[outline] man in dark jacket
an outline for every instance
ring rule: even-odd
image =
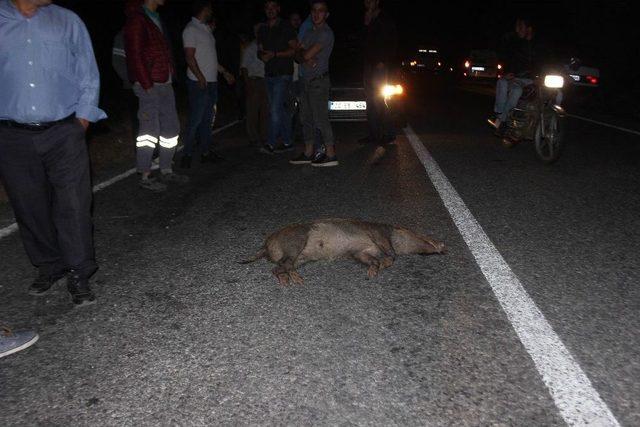
[[[276,151],[281,152],[293,150],[292,135],[292,120],[286,108],[286,104],[294,70],[293,63],[293,57],[298,44],[296,33],[289,23],[279,17],[281,8],[279,0],[267,0],[265,4],[265,14],[267,18],[265,25],[261,26],[257,34],[258,52],[258,57],[265,65],[265,70],[268,98],[270,106],[270,119],[267,144],[265,144],[261,151],[267,154],[272,154]],[[276,147],[277,138],[282,137],[282,146]]]
[[[164,26],[157,11],[158,7],[164,5],[165,0],[130,0],[127,4],[127,21],[125,25],[125,47],[129,78],[133,84],[133,90],[139,100],[138,117],[140,121],[137,142],[137,170],[141,174],[140,187],[155,192],[165,191],[167,182],[184,183],[188,181],[187,177],[173,172],[172,163],[178,141],[180,127],[172,84],[175,74],[171,50]],[[150,177],[153,153],[159,144],[161,182]]]
[[[364,49],[364,71],[363,80],[367,104],[367,114],[369,135],[360,141],[364,143],[372,142],[380,145],[393,140],[388,108],[381,93],[382,86],[386,83],[395,58],[398,40],[396,26],[391,17],[381,9],[381,0],[364,0],[365,10],[364,22],[365,26]]]
[[[536,49],[534,37],[534,29],[532,23],[525,19],[517,19],[515,33],[505,36],[499,53],[501,62],[504,67],[504,76],[498,80],[496,87],[496,100],[494,108],[495,118],[488,121],[499,131],[506,120],[509,112],[516,107],[522,94],[523,88],[533,82],[532,78],[536,70]]]

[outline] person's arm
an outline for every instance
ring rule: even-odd
[[[218,72],[222,74],[228,84],[233,85],[235,82],[235,78],[232,73],[229,72],[222,64],[218,64]]]
[[[135,72],[132,80],[137,81],[144,90],[149,90],[153,85],[152,78],[143,58],[143,53],[145,49],[144,42],[144,29],[140,18],[134,17],[129,21],[125,27],[125,41],[127,62],[131,65],[129,69]]]
[[[206,89],[207,81],[199,66],[195,57],[196,48],[186,47],[184,49],[186,62],[188,67],[190,71],[194,74],[198,81],[198,86],[202,89]]]
[[[275,53],[274,57],[279,58],[291,58],[295,56],[296,50],[298,47],[298,43],[297,38],[295,38],[288,41],[288,47],[286,50],[275,52]]]
[[[199,66],[199,65],[195,56],[197,48],[196,37],[190,26],[187,26],[184,30],[182,35],[185,58],[188,68],[196,78],[200,89],[205,89],[207,85],[207,80]]]
[[[100,77],[90,37],[85,25],[78,17],[73,33],[71,50],[75,60],[75,73],[80,88],[80,92],[76,110],[76,116],[85,129],[89,127],[89,122],[96,122],[107,117],[105,113],[98,108],[100,85]]]

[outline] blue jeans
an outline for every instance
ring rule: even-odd
[[[196,81],[187,78],[187,86],[189,102],[189,116],[184,147],[184,155],[192,156],[194,152],[197,138],[201,145],[201,152],[206,153],[210,150],[213,143],[213,136],[211,128],[215,106],[217,102],[218,95],[217,82],[208,82],[206,89],[201,89]]]
[[[498,115],[501,122],[505,122],[510,111],[517,106],[519,100],[522,94],[524,87],[532,83],[532,80],[523,78],[517,78],[509,79],[501,78],[497,81],[496,88],[496,100],[494,108],[494,112]]]
[[[270,109],[270,118],[268,134],[268,144],[275,148],[277,139],[281,136],[284,145],[290,146],[292,143],[292,122],[290,114],[287,110],[285,105],[288,100],[289,92],[289,87],[292,81],[292,76],[287,75],[283,76],[272,76],[266,78],[269,105]]]

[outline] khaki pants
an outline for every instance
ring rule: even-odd
[[[260,145],[264,144],[267,138],[269,111],[269,107],[265,79],[261,78],[249,78],[246,83],[246,124],[248,136],[250,141]]]

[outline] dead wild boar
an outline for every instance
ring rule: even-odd
[[[368,278],[375,278],[382,269],[391,267],[398,255],[415,254],[425,255],[446,253],[445,244],[426,236],[422,236],[402,227],[350,219],[326,219],[306,223],[289,225],[270,235],[266,240],[264,245],[254,257],[240,263],[246,264],[265,258],[278,265],[272,271],[282,286],[290,283],[303,284],[303,279],[296,270],[305,263],[322,260],[353,259],[368,267]]]

